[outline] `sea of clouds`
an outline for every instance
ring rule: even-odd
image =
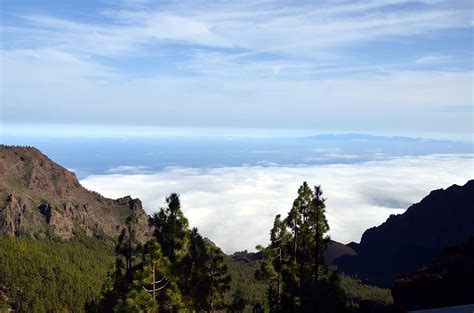
[[[352,241],[359,241],[362,234],[367,228],[381,224],[391,214],[400,214],[411,204],[418,202],[432,190],[447,187],[453,184],[462,185],[474,177],[474,155],[437,154],[425,156],[407,156],[350,164],[341,164],[293,166],[272,164],[256,166],[222,167],[211,168],[177,167],[169,167],[154,173],[145,172],[143,167],[124,166],[112,169],[107,174],[86,176],[81,182],[85,187],[99,192],[108,197],[117,198],[129,194],[142,200],[146,211],[151,214],[163,206],[165,197],[173,192],[179,193],[184,213],[188,218],[192,227],[196,226],[204,236],[208,237],[228,253],[244,249],[253,250],[257,244],[267,244],[269,240],[269,232],[276,214],[286,214],[290,209],[298,188],[304,180],[311,185],[321,185],[326,199],[326,208],[332,239],[345,243]]]

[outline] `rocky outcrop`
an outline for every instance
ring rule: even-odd
[[[132,215],[138,239],[144,242],[152,233],[152,229],[149,223],[149,216],[144,212],[140,199],[133,199],[129,196],[115,200],[106,198],[81,186],[75,174],[52,161],[38,150],[30,147],[14,147],[1,145],[0,150],[0,231],[6,235],[15,236],[25,236],[37,238],[44,238],[48,236],[54,236],[64,239],[70,239],[77,235],[84,234],[91,237],[104,238],[116,238],[124,227],[125,219]]]

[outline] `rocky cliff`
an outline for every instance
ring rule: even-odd
[[[143,241],[151,235],[152,231],[146,214],[139,199],[133,199],[129,196],[115,200],[106,198],[99,194],[82,187],[74,173],[60,166],[36,149],[31,147],[16,147],[0,145],[0,232],[10,236],[24,236],[38,238],[44,238],[51,236],[68,239],[81,235],[100,238],[116,238],[124,227],[126,218],[132,216],[139,241]]]

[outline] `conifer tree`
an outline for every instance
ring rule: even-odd
[[[208,257],[205,243],[197,228],[193,228],[190,233],[189,238],[189,247],[188,252],[181,262],[181,273],[183,273],[181,281],[181,288],[186,296],[186,301],[190,307],[197,311],[206,311],[208,307],[206,299],[209,292],[208,290],[209,286],[207,282],[207,273],[206,264]]]
[[[227,272],[227,267],[224,262],[224,254],[218,247],[206,243],[196,228],[189,230],[188,222],[180,208],[179,195],[172,194],[166,198],[167,207],[162,209],[152,217],[151,222],[156,228],[153,236],[142,249],[134,243],[132,228],[127,228],[121,235],[116,249],[118,256],[114,269],[104,285],[104,299],[101,303],[99,311],[138,312],[194,312],[213,311],[224,308],[224,293],[230,289],[230,276]],[[140,253],[142,258],[137,258]]]
[[[140,253],[141,247],[137,242],[135,235],[134,221],[132,215],[125,220],[126,226],[119,235],[115,249],[116,256],[115,261],[108,273],[106,280],[103,285],[101,294],[101,298],[99,302],[95,307],[90,309],[90,311],[107,312],[111,312],[121,298],[123,298],[130,289],[131,282],[133,277],[133,267]]]
[[[224,255],[222,251],[218,247],[211,245],[206,246],[207,254],[207,260],[206,264],[207,274],[207,289],[209,292],[207,296],[208,312],[214,312],[215,310],[223,308],[224,304],[224,293],[230,289],[230,284],[231,278],[228,273],[227,266],[224,262]]]
[[[273,227],[270,233],[270,245],[266,248],[259,249],[264,255],[260,268],[256,273],[257,278],[264,279],[269,282],[268,297],[270,312],[329,312],[336,310],[341,312],[346,306],[344,293],[338,285],[337,277],[330,273],[324,265],[323,254],[326,249],[329,238],[327,234],[329,227],[325,214],[325,200],[322,195],[322,190],[320,186],[315,186],[313,191],[305,181],[298,189],[298,194],[285,220],[281,222],[280,215],[276,216]]]
[[[270,247],[272,250],[274,255],[273,262],[273,266],[277,274],[276,281],[276,311],[279,312],[281,311],[282,294],[283,284],[283,280],[282,273],[284,269],[284,264],[288,262],[288,258],[285,247],[289,240],[289,235],[286,228],[284,223],[281,219],[281,215],[276,215],[274,222],[273,227],[270,233]]]
[[[136,231],[134,225],[133,217],[132,215],[126,218],[125,224],[126,226],[122,231],[118,238],[118,242],[115,249],[117,256],[123,256],[125,259],[125,264],[123,264],[125,267],[125,271],[128,272],[131,270],[133,261],[139,251],[140,246],[137,242],[136,237]]]
[[[293,239],[292,260],[294,261],[290,265],[291,275],[287,276],[286,288],[289,294],[288,305],[290,311],[295,309],[299,306],[305,306],[307,303],[308,294],[311,287],[309,283],[311,276],[311,266],[312,268],[311,255],[307,251],[315,251],[311,247],[313,241],[313,237],[311,231],[312,226],[310,219],[312,211],[312,205],[313,193],[308,184],[305,182],[298,188],[298,197],[294,200],[293,205],[285,221],[291,230]]]
[[[153,237],[145,246],[140,267],[135,270],[131,289],[124,298],[120,300],[116,309],[120,312],[176,312],[182,309],[183,305],[180,292],[176,285],[170,278],[170,261],[162,254],[159,243]]]
[[[325,200],[322,196],[323,193],[320,185],[314,187],[314,192],[312,202],[312,208],[314,221],[313,222],[314,226],[315,248],[315,252],[314,259],[315,263],[314,274],[314,281],[315,285],[317,285],[320,275],[321,268],[323,263],[323,254],[325,250],[326,251],[329,238],[324,236],[329,230],[329,225],[327,220],[325,216]]]
[[[290,269],[294,261],[291,257],[291,253],[293,250],[291,248],[294,243],[291,239],[290,235],[285,224],[281,219],[281,215],[276,215],[273,226],[270,232],[270,245],[266,248],[257,245],[257,249],[264,255],[264,260],[260,263],[260,267],[255,274],[256,278],[260,280],[266,280],[269,284],[268,294],[269,308],[271,312],[281,312],[284,305],[290,302],[289,288],[284,289],[284,280],[288,280],[288,275],[292,275]],[[290,282],[285,287],[290,287]]]
[[[153,225],[155,226],[155,232],[154,234],[161,246],[164,255],[169,258],[173,264],[178,259],[185,254],[188,232],[188,221],[181,210],[181,206],[178,194],[173,193],[168,197],[166,199],[167,207],[161,208],[159,212],[154,214],[151,220]]]

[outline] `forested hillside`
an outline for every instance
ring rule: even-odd
[[[81,240],[67,241],[50,239],[46,240],[37,240],[0,236],[0,307],[11,308],[18,312],[83,312],[85,303],[97,299],[107,272],[113,260],[113,247],[97,240],[85,237]]]
[[[113,247],[106,245],[99,241],[84,238],[80,241],[46,240],[35,240],[0,236],[0,304],[0,308],[14,308],[19,312],[30,312],[30,307],[36,312],[85,312],[85,303],[98,301],[103,283],[107,276],[107,272],[112,268],[115,253]],[[244,304],[244,312],[251,312],[256,304],[262,303],[266,296],[266,284],[255,279],[255,271],[260,267],[259,259],[254,259],[252,254],[243,262],[244,253],[238,258],[234,256],[226,256],[224,260],[232,279],[230,283],[230,290],[225,293],[225,303],[231,304],[240,297]],[[348,276],[341,275],[341,286],[355,302],[368,299],[380,302],[391,303],[390,290],[366,285]],[[47,282],[49,288],[44,288]]]

